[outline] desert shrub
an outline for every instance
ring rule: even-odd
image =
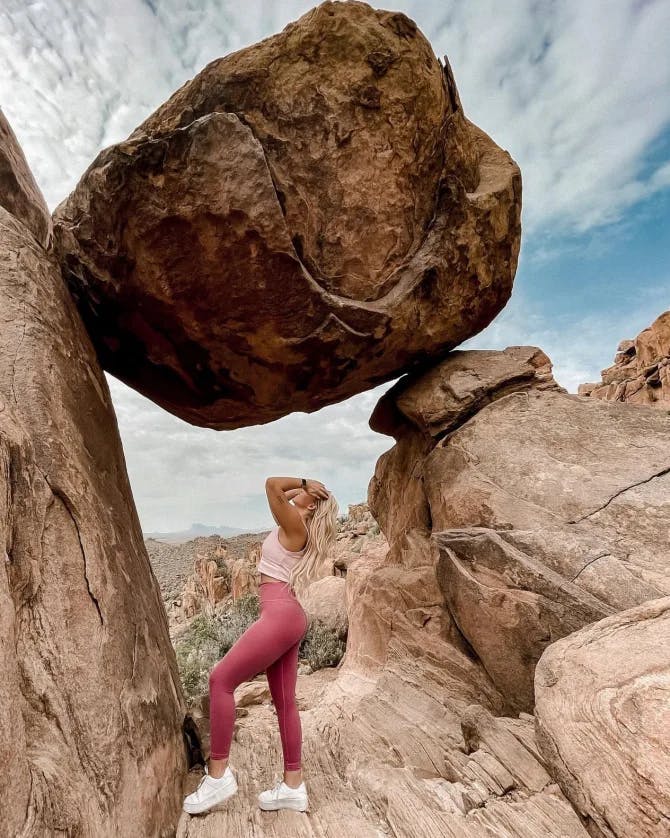
[[[218,616],[219,657],[223,657],[245,630],[260,616],[260,601],[258,595],[253,593],[249,593],[237,599],[228,610]]]
[[[208,677],[212,667],[218,659],[218,640],[206,636],[198,642],[196,633],[191,640],[181,637],[176,641],[175,648],[176,658],[183,689],[188,702],[192,702],[208,690]],[[209,620],[213,618],[203,618]]]
[[[300,657],[307,660],[312,671],[327,667],[336,666],[343,657],[346,647],[346,642],[338,637],[336,633],[318,619],[312,619],[310,626],[300,648]]]
[[[195,616],[187,628],[175,642],[175,652],[182,685],[187,699],[192,702],[208,691],[209,674],[214,665],[223,657],[249,625],[257,619],[259,614],[259,597],[255,594],[248,594],[238,599],[224,614],[209,616],[201,613]]]

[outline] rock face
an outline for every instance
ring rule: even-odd
[[[48,247],[51,242],[52,232],[52,222],[46,202],[29,168],[13,130],[0,107],[0,205],[12,216],[27,228],[41,246]]]
[[[662,313],[649,327],[645,329],[633,340],[624,340],[618,345],[614,365],[602,371],[602,381],[597,383],[586,383],[579,386],[577,393],[605,400],[647,405],[665,410],[670,410],[670,310]]]
[[[436,576],[451,616],[505,700],[506,712],[532,711],[534,666],[547,645],[589,623],[652,598],[670,594],[670,459],[667,418],[657,411],[607,403],[565,393],[551,378],[548,357],[533,347],[510,347],[494,363],[491,352],[454,352],[429,372],[401,379],[378,404],[370,425],[394,434],[398,443],[379,459],[369,490],[370,506],[395,551],[402,555],[414,540],[429,531],[439,552]]]
[[[9,127],[0,114],[0,177],[3,189],[0,212],[0,553],[3,557],[0,581],[0,790],[3,836],[169,835],[181,802],[182,779],[187,763],[182,733],[183,698],[160,595],[149,565],[129,485],[110,394],[93,347],[52,255],[42,247],[49,240],[51,224],[43,199]]]
[[[670,834],[670,597],[654,600],[599,621],[551,645],[542,655],[536,669],[536,722],[538,746],[550,770],[587,824],[591,835],[661,838]]]
[[[465,117],[449,65],[439,62],[418,27],[402,13],[381,11],[354,0],[322,3],[276,35],[210,63],[121,143],[103,150],[54,214],[55,243],[64,273],[106,369],[175,414],[196,425],[225,429],[267,422],[295,410],[311,412],[373,386],[452,347],[488,325],[511,294],[520,241],[520,173],[512,158]]]
[[[227,581],[223,575],[216,561],[200,554],[195,561],[193,574],[188,577],[184,591],[182,592],[179,615],[182,620],[186,620],[199,613],[212,614],[217,603],[223,600],[229,592]]]
[[[312,583],[306,591],[302,604],[310,620],[316,617],[327,627],[341,638],[346,638],[348,627],[345,593],[346,583],[343,577],[327,576]]]

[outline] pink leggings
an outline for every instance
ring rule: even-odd
[[[211,759],[226,759],[229,755],[235,717],[234,689],[243,682],[250,680],[262,671],[266,672],[273,703],[277,712],[285,770],[295,770],[301,767],[302,730],[295,695],[299,646],[307,631],[308,619],[294,592],[281,580],[260,582],[260,616],[238,639],[222,659],[214,666],[209,675]]]

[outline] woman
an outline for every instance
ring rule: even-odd
[[[265,487],[270,509],[277,524],[263,541],[259,565],[260,617],[242,634],[224,657],[214,666],[209,677],[211,742],[209,764],[197,789],[184,799],[184,810],[191,814],[204,812],[224,801],[237,792],[237,784],[228,761],[235,717],[234,688],[265,670],[278,719],[283,755],[283,780],[258,796],[259,806],[265,810],[288,808],[304,812],[309,806],[301,768],[302,731],[295,695],[299,646],[308,630],[308,618],[295,593],[296,586],[302,589],[321,574],[324,559],[335,538],[338,506],[334,497],[320,481],[305,478],[271,477],[266,480]]]

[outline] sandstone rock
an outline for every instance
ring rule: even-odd
[[[268,684],[266,680],[254,681],[245,682],[238,687],[235,692],[235,698],[236,708],[245,708],[255,704],[259,704],[271,700]]]
[[[0,155],[4,192],[0,209],[0,555],[4,557],[0,586],[2,641],[0,655],[0,795],[4,836],[107,835],[170,835],[181,804],[182,780],[187,763],[182,730],[185,707],[158,586],[152,574],[130,489],[110,394],[91,343],[53,257],[40,244],[48,235],[43,201],[4,121]]]
[[[508,786],[513,785],[507,779],[507,775],[513,778],[513,782],[537,792],[541,791],[551,783],[551,778],[543,766],[514,735],[505,728],[504,724],[495,718],[485,708],[475,704],[465,709],[461,716],[461,724],[466,747],[469,751],[478,750],[483,744],[504,769],[502,778]]]
[[[250,555],[245,558],[239,558],[232,563],[231,570],[231,594],[234,601],[250,593],[258,593],[259,577],[257,570],[257,566],[260,559],[261,550],[260,543],[250,551]]]
[[[198,555],[195,561],[193,574],[188,577],[185,588],[182,594],[181,619],[188,619],[197,613],[212,614],[216,606],[229,592],[225,578],[220,575],[220,570],[216,562],[204,555]]]
[[[605,400],[652,406],[664,410],[670,410],[670,310],[662,313],[649,327],[645,329],[633,340],[623,340],[618,346],[614,365],[602,371],[602,382],[580,384],[578,390],[579,394]]]
[[[453,529],[433,534],[442,554],[437,567],[437,575],[447,603],[460,628],[484,663],[495,684],[509,698],[512,709],[532,710],[534,703],[533,681],[534,663],[553,640],[611,613],[611,608],[567,579],[506,542],[500,534],[488,528]]]
[[[200,554],[216,560],[228,560],[228,546],[241,539],[240,535],[227,541],[218,535],[199,536],[189,541],[167,542],[151,537],[145,537],[145,545],[151,561],[153,571],[160,585],[161,592],[165,600],[169,601],[182,591],[187,578],[192,573],[195,561]],[[241,548],[237,546],[232,552],[237,555]]]
[[[311,584],[301,598],[301,603],[311,621],[317,619],[342,638],[346,637],[348,624],[345,594],[345,579],[341,577],[327,576]]]
[[[42,246],[48,247],[52,237],[52,221],[47,204],[29,168],[24,154],[12,129],[0,107],[0,205],[29,231]]]
[[[491,401],[518,390],[524,391],[530,388],[542,390],[547,389],[566,392],[553,378],[551,361],[541,349],[531,346],[510,346],[501,351],[483,350],[453,350],[445,359],[421,374],[403,377],[384,393],[371,414],[369,425],[375,431],[397,437],[402,434],[408,421],[435,440],[464,422]]]
[[[659,838],[670,834],[670,597],[664,597],[608,617],[562,639],[547,648],[538,663],[535,674],[537,742],[550,771],[586,821],[590,834],[621,838]]]
[[[212,62],[183,86],[123,142],[102,151],[54,214],[55,245],[64,272],[106,370],[192,424],[224,429],[270,421],[295,410],[311,412],[373,386],[457,344],[486,326],[509,299],[519,251],[521,175],[512,158],[464,116],[451,70],[436,59],[427,40],[407,16],[352,2],[324,2],[276,35]]]
[[[667,504],[670,476],[667,420],[656,411],[609,405],[566,394],[530,392],[503,397],[480,411],[476,417],[439,443],[427,458],[422,469],[434,528],[443,551],[439,579],[456,620],[515,709],[532,710],[532,669],[543,647],[564,634],[611,612],[670,592],[670,509]],[[490,620],[472,620],[473,610],[485,603]]]
[[[504,712],[532,711],[534,667],[547,644],[613,612],[670,593],[670,512],[666,500],[670,483],[667,419],[657,411],[605,403],[569,394],[553,382],[545,355],[535,348],[512,348],[493,362],[494,353],[451,353],[431,372],[412,375],[393,385],[403,410],[385,395],[375,411],[377,427],[395,435],[397,443],[379,459],[368,492],[370,506],[390,542],[390,557],[405,553],[427,532],[439,550],[434,571],[455,625],[505,698]],[[484,382],[476,396],[454,396],[463,380]]]

